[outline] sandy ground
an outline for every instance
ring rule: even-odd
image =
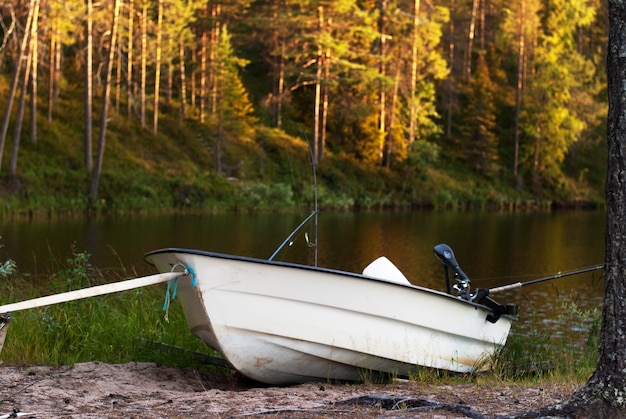
[[[133,363],[114,365],[96,362],[88,362],[70,367],[0,366],[0,417],[65,418],[216,418],[262,417],[281,418],[427,418],[496,417],[547,405],[564,400],[575,390],[575,386],[551,385],[541,388],[509,387],[490,388],[473,384],[428,384],[416,382],[396,382],[389,384],[341,384],[318,383],[286,387],[265,387],[236,379],[210,375],[190,369],[165,368],[152,363]]]

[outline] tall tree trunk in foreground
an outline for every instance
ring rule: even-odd
[[[5,108],[5,112],[0,132],[0,165],[1,167],[2,158],[11,112],[16,90],[18,85],[22,64],[26,58],[26,54],[35,6],[35,0],[30,0],[29,11],[22,41],[19,55],[12,84],[10,88]]]
[[[568,400],[560,404],[515,416],[524,418],[549,416],[568,417],[611,418],[624,417],[626,406],[626,263],[626,174],[626,86],[626,58],[623,53],[626,46],[626,0],[609,0],[609,20],[610,24],[607,57],[608,97],[609,106],[607,124],[607,141],[608,151],[605,193],[607,210],[604,292],[602,323],[599,340],[599,355],[596,370],[585,386],[577,392]]]
[[[114,5],[113,19],[111,32],[110,47],[106,63],[106,68],[103,98],[103,102],[100,125],[99,141],[97,159],[92,179],[90,194],[91,199],[94,200],[97,198],[99,182],[103,161],[106,138],[106,133],[108,113],[110,98],[112,71],[117,33],[118,21],[120,4],[120,0],[115,0]]]

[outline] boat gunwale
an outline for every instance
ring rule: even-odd
[[[281,261],[277,261],[252,257],[214,252],[195,249],[170,247],[172,248],[163,248],[151,251],[144,254],[144,259],[149,265],[155,266],[148,258],[153,255],[169,253],[178,253],[210,257],[245,262],[313,271],[362,279],[362,280],[373,281],[401,287],[420,292],[424,292],[447,298],[460,303],[478,308],[490,313],[494,314],[495,310],[485,305],[470,301],[465,300],[456,296],[440,291],[412,284],[404,284],[380,278],[370,276],[359,273],[330,268]],[[516,318],[507,314],[503,314],[502,317],[506,317],[514,321]]]

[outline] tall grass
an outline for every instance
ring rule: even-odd
[[[506,344],[494,360],[494,367],[492,371],[496,376],[507,379],[516,379],[524,377],[544,377],[563,378],[581,381],[587,380],[596,367],[598,342],[601,318],[601,311],[597,309],[589,310],[580,310],[575,303],[562,304],[561,313],[555,323],[556,327],[548,331],[538,328],[534,317],[529,318],[527,330],[521,331],[513,330]]]
[[[169,366],[199,366],[196,353],[215,354],[190,332],[179,304],[174,299],[169,309],[169,322],[165,320],[163,308],[165,289],[164,284],[129,291],[12,313],[12,318],[4,348],[0,356],[5,364],[28,364],[67,365],[95,360],[112,363],[120,363],[132,361],[152,361]],[[68,291],[120,280],[122,270],[105,274],[91,265],[88,253],[76,253],[64,263],[46,284],[35,285],[18,275],[13,275],[0,284],[0,294],[4,303],[13,302],[48,294]],[[187,351],[177,351],[176,356],[153,346],[155,342],[180,347]]]

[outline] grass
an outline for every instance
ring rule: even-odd
[[[203,368],[195,353],[214,355],[210,349],[189,332],[182,310],[175,300],[169,309],[169,322],[165,320],[163,309],[165,286],[152,286],[134,290],[13,313],[5,345],[1,355],[4,364],[71,365],[77,363],[97,360],[109,363],[123,363],[131,361],[151,361],[168,366],[187,366]],[[1,283],[0,289],[5,303],[122,280],[123,271],[104,274],[89,263],[89,254],[77,253],[52,275],[48,284],[36,286],[14,274]],[[166,344],[185,349],[176,352],[175,356],[152,343]]]
[[[170,305],[167,322],[163,308],[165,289],[164,285],[144,288],[14,313],[1,358],[5,364],[69,365],[96,360],[109,363],[124,363],[132,361],[151,361],[169,367],[189,367],[205,370],[209,367],[199,354],[220,356],[190,333],[180,305],[175,301]],[[471,374],[458,374],[418,367],[409,380],[417,382],[472,382],[486,385],[503,382],[520,383],[554,381],[561,382],[584,382],[595,369],[597,345],[601,315],[598,310],[581,311],[573,303],[563,307],[556,329],[549,332],[540,330],[532,317],[523,330],[513,329],[506,345],[490,362],[493,368],[486,372]],[[43,295],[68,291],[120,280],[131,276],[122,265],[119,270],[103,272],[92,266],[87,253],[75,253],[71,258],[61,263],[50,263],[56,271],[45,283],[38,283],[36,279],[13,272],[0,282],[0,287],[3,303],[19,301]],[[378,375],[370,371],[363,374],[363,382],[380,382]]]

